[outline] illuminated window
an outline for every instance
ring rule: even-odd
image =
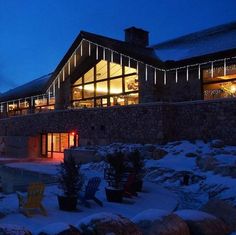
[[[94,97],[94,84],[86,84],[88,85],[84,85],[84,98],[90,98]]]
[[[122,78],[117,78],[119,79],[112,79],[110,82],[110,94],[118,94],[122,93]]]
[[[95,81],[94,80],[94,68],[90,69],[86,74],[85,72],[84,78],[84,82],[86,83]]]
[[[103,60],[101,60],[92,68],[81,77],[73,84],[72,91],[72,101],[73,107],[80,108],[101,107],[105,107],[109,105],[123,105],[138,104],[138,79],[137,70],[134,68],[130,68],[126,66],[123,67],[119,64],[113,63]],[[94,73],[96,70],[95,79],[94,77]],[[107,69],[110,68],[110,71]]]
[[[138,71],[136,69],[129,67],[125,66],[125,74],[130,74],[135,73]]]
[[[73,90],[73,99],[77,100],[78,99],[82,99],[82,93],[83,89],[82,86],[77,86],[79,87],[74,87]]]
[[[105,79],[108,77],[107,68],[107,61],[102,60],[102,61],[99,62],[96,66],[96,80],[100,80]]]
[[[97,82],[96,85],[96,96],[104,96],[108,94],[108,85],[107,81],[102,81],[104,82]]]
[[[82,83],[82,77],[80,78],[76,81],[74,85],[81,85]]]
[[[229,65],[226,67],[226,75],[224,75],[224,68],[222,64],[217,67],[214,67],[213,70],[211,68],[203,70],[203,78],[204,98],[206,100],[225,98],[236,97],[236,66],[235,64]]]
[[[136,91],[138,90],[138,76],[136,75],[131,76],[125,77],[125,92]]]
[[[118,64],[112,63],[110,63],[110,77],[112,77],[121,76],[122,74],[122,66]]]

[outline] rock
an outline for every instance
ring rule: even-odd
[[[214,172],[218,174],[220,174],[224,176],[229,176],[233,178],[236,178],[236,166],[232,165],[228,165],[224,166],[220,166],[215,168]]]
[[[215,170],[214,169],[216,168],[217,164],[217,163],[216,159],[212,156],[209,156],[208,155],[201,157],[197,157],[196,159],[196,163],[199,168],[205,171]]]
[[[150,230],[149,235],[190,235],[190,231],[186,222],[176,215],[174,214],[164,217],[161,221],[157,221],[153,224]]]
[[[145,151],[152,152],[155,150],[155,146],[151,144],[145,144],[143,147],[144,152]]]
[[[79,230],[75,227],[71,225],[64,223],[53,223],[44,227],[37,232],[38,235],[80,235],[80,234]]]
[[[32,234],[29,230],[24,227],[16,225],[8,224],[0,224],[0,234],[3,235],[12,235],[16,234],[25,235],[32,235]]]
[[[136,223],[141,230],[144,235],[188,235],[190,234],[189,229],[186,223],[180,218],[177,215],[171,214],[167,211],[155,209],[152,209],[142,212],[133,218],[132,221]]]
[[[221,148],[225,147],[225,145],[223,141],[218,139],[214,140],[213,139],[210,143],[210,146],[213,148]]]
[[[190,234],[193,235],[227,235],[230,231],[228,226],[221,220],[210,214],[201,211],[191,210],[179,210],[181,211],[176,211],[175,214],[177,215],[185,221],[188,225],[190,230]]]
[[[191,158],[199,157],[198,156],[198,154],[193,152],[188,152],[190,153],[186,153],[186,157]]]
[[[161,159],[169,153],[163,149],[159,148],[155,148],[152,154],[152,158],[155,160],[160,160]]]
[[[81,232],[82,235],[93,234],[105,235],[109,234],[122,235],[142,235],[142,233],[138,227],[131,221],[123,216],[110,213],[98,213],[87,217],[83,219],[78,223],[77,227]]]
[[[202,207],[202,210],[215,216],[223,220],[229,227],[231,231],[235,231],[236,229],[236,208],[232,205],[224,201],[216,199],[206,202],[208,203]]]

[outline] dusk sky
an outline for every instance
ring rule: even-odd
[[[0,0],[0,93],[53,71],[65,53],[81,30],[87,31],[123,40],[124,36],[124,29],[131,26],[142,28],[150,32],[150,44],[154,44],[165,40],[210,27],[230,22],[236,20],[236,0],[137,0],[133,1],[125,0],[102,0],[98,1],[62,0]]]

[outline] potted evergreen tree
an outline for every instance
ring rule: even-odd
[[[144,162],[141,156],[139,151],[137,150],[131,151],[133,152],[128,153],[128,159],[131,164],[132,171],[134,172],[136,180],[135,181],[134,190],[137,192],[141,192],[142,190],[143,185],[144,167]]]
[[[124,186],[122,181],[124,178],[125,168],[124,157],[124,153],[120,152],[116,152],[112,154],[108,154],[106,158],[107,166],[104,173],[105,179],[108,183],[108,187],[105,188],[107,200],[110,202],[122,202],[123,198],[124,189],[123,186]]]
[[[62,195],[58,195],[58,199],[59,207],[61,210],[70,211],[76,210],[78,196],[83,186],[83,176],[81,172],[80,171],[80,166],[81,164],[76,163],[76,162],[72,156],[68,156],[70,157],[64,158],[64,161],[60,163],[58,178],[59,188],[62,192]]]

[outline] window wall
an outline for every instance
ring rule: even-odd
[[[231,64],[224,68],[223,64],[218,64],[220,65],[216,66],[212,69],[211,68],[203,70],[203,81],[204,99],[207,100],[223,98],[227,98],[236,97],[236,64]]]
[[[123,105],[138,104],[138,77],[136,69],[124,66],[114,63],[102,60],[92,68],[88,71],[74,83],[72,89],[73,107],[85,107],[89,108],[94,107],[104,107],[118,105]]]

